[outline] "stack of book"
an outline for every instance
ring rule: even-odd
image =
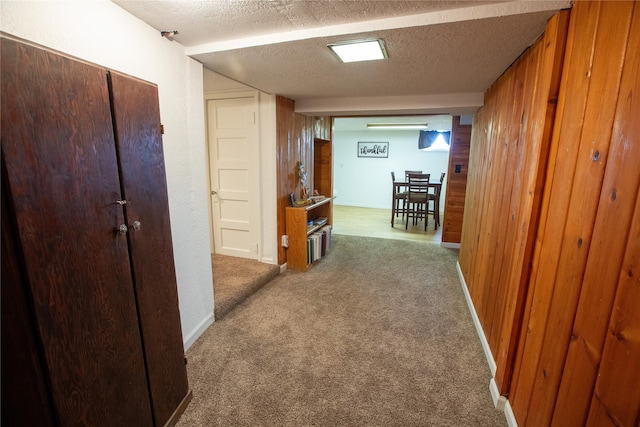
[[[327,218],[325,217],[320,217],[313,220],[309,220],[307,223],[307,233],[308,233],[316,229],[318,229],[322,226],[327,223]]]
[[[331,247],[331,225],[326,225],[317,231],[309,235],[307,239],[307,262],[310,264],[326,255],[327,250]]]

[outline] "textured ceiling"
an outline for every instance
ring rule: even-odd
[[[174,40],[185,47],[186,54],[201,62],[207,68],[231,79],[268,93],[282,95],[313,108],[313,102],[334,99],[370,99],[372,104],[405,97],[438,97],[444,101],[440,112],[451,111],[456,94],[481,94],[543,32],[547,21],[557,10],[571,6],[569,1],[518,0],[514,1],[356,0],[269,0],[155,1],[112,0],[117,4],[158,30],[179,30]],[[385,60],[345,64],[339,63],[326,46],[329,43],[366,37],[380,37],[385,43],[389,58]],[[434,112],[439,106],[431,105],[422,112]]]
[[[491,3],[500,3],[508,0],[478,1],[418,0],[239,0],[187,1],[148,0],[144,1],[126,0],[114,0],[115,3],[157,29],[162,30],[178,29],[181,33],[175,39],[185,46],[193,46],[215,41],[223,41],[310,28],[322,27],[392,17],[412,15]]]

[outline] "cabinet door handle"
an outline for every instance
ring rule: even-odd
[[[121,224],[118,229],[117,231],[121,234],[126,234],[128,232],[128,228],[125,224]]]
[[[140,221],[134,221],[131,225],[132,228],[137,231],[141,229],[141,225]]]
[[[116,201],[115,202],[115,203],[120,205],[122,206],[128,203],[127,202],[126,200],[118,200]]]

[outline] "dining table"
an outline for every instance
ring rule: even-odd
[[[434,189],[434,215],[435,229],[437,230],[438,225],[440,224],[440,220],[439,215],[440,207],[439,207],[442,184],[441,182],[429,182],[428,187]],[[403,181],[393,181],[392,206],[391,225],[393,228],[394,224],[395,216],[397,215],[395,202],[396,194],[408,191],[409,182]],[[404,216],[404,208],[403,209],[403,218]]]

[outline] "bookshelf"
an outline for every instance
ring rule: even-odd
[[[327,198],[305,207],[286,207],[286,232],[288,237],[287,262],[287,268],[300,271],[306,271],[319,259],[310,259],[309,255],[324,255],[329,248],[331,239],[330,232],[331,220],[331,205],[332,199],[328,197]],[[314,240],[321,239],[314,248],[309,248],[308,238],[316,233],[322,233],[326,233],[325,237],[311,238]],[[309,220],[313,223],[308,224]]]

